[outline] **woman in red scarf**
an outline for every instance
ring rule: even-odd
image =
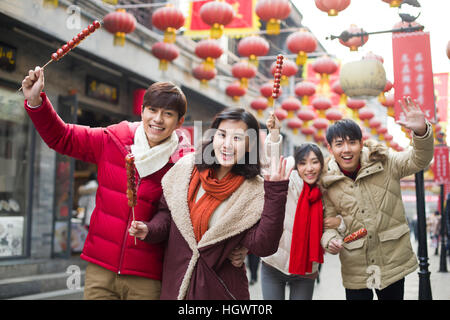
[[[245,266],[235,267],[228,257],[234,249],[243,246],[259,256],[267,256],[276,252],[282,232],[288,183],[290,171],[286,171],[286,161],[282,159],[265,174],[263,179],[260,175],[259,150],[259,124],[255,117],[243,109],[229,109],[218,114],[212,123],[209,135],[197,152],[178,161],[162,180],[163,192],[158,211],[149,222],[134,222],[129,230],[130,235],[152,243],[167,241],[163,265],[161,299],[250,299]]]
[[[322,193],[318,183],[324,164],[323,155],[318,146],[312,143],[305,143],[295,150],[294,157],[287,158],[287,168],[295,167],[291,174],[287,199],[283,234],[280,240],[279,248],[275,254],[262,259],[261,276],[263,298],[269,300],[284,300],[286,284],[290,287],[290,300],[312,300],[315,279],[318,275],[319,264],[323,263],[323,250],[320,244],[324,226],[328,228],[346,228],[339,217],[323,219],[323,209],[321,197]],[[269,154],[279,152],[282,142],[279,133],[279,122],[273,114],[267,121],[267,126],[270,132],[266,139],[266,150]]]

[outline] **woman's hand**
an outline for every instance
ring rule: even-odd
[[[140,240],[144,240],[146,237],[148,233],[148,229],[147,225],[143,222],[139,221],[136,221],[132,222],[130,227],[128,231],[129,231],[130,236],[136,237],[140,239]]]
[[[281,156],[279,162],[277,163],[276,159],[273,158],[270,164],[270,168],[263,175],[265,180],[270,181],[281,181],[288,180],[293,168],[290,168],[292,169],[286,171],[286,164],[287,160],[282,157],[284,156]]]
[[[234,249],[231,253],[228,258],[231,262],[231,264],[235,267],[241,267],[243,264],[245,260],[245,258],[248,252],[248,249],[242,246]]]
[[[328,251],[332,254],[337,254],[341,251],[343,247],[342,244],[342,240],[338,239],[333,239],[329,242],[328,247]]]
[[[416,100],[412,101],[413,100],[409,97],[404,97],[403,101],[400,100],[398,101],[405,115],[404,121],[398,120],[396,123],[404,127],[413,131],[416,135],[421,136],[425,135],[427,131],[427,127],[425,119],[425,116]]]
[[[39,106],[42,102],[40,95],[44,87],[44,70],[38,66],[33,70],[29,70],[28,76],[26,76],[22,82],[22,87],[24,96],[30,106]]]
[[[341,218],[335,217],[329,217],[324,219],[324,228],[329,229],[336,229],[340,226],[341,222]]]

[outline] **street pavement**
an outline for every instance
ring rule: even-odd
[[[313,300],[345,300],[345,290],[342,284],[342,278],[340,272],[340,261],[338,255],[333,255],[326,253],[324,257],[324,262],[321,268],[320,277],[320,283],[316,282],[313,296]],[[433,300],[450,300],[450,272],[445,273],[439,272],[440,264],[440,255],[434,255],[434,249],[429,247],[428,251],[430,278],[432,296]],[[418,267],[417,271],[412,273],[405,277],[405,287],[404,300],[418,300],[419,282]],[[261,284],[260,279],[260,269],[258,272],[258,281],[250,287],[250,294],[251,300],[262,300]],[[417,250],[418,243],[412,238],[413,247]],[[447,270],[450,271],[450,260],[447,256]],[[289,297],[289,290],[287,287],[285,297]],[[377,299],[375,292],[374,299]]]

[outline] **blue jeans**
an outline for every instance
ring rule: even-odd
[[[285,291],[286,285],[289,285],[289,300],[312,300],[314,288],[315,279],[306,278],[296,275],[288,275],[269,265],[263,262],[262,261],[261,270],[261,279],[263,299],[266,300],[285,300]]]

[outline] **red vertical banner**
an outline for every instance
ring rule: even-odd
[[[436,100],[436,105],[437,113],[439,116],[439,122],[443,122],[447,123],[448,96],[448,83],[449,73],[438,73],[434,75],[434,85]]]
[[[433,78],[430,47],[430,37],[428,32],[403,32],[401,33],[394,33],[392,38],[393,48],[394,81],[395,91],[395,120],[404,119],[404,114],[402,109],[398,102],[404,96],[409,96],[413,99],[417,100],[428,120],[435,123],[435,108]]]
[[[447,184],[449,181],[450,176],[449,171],[449,153],[448,146],[444,145],[435,146],[434,153],[434,162],[433,167],[434,179],[436,183],[440,185]]]

